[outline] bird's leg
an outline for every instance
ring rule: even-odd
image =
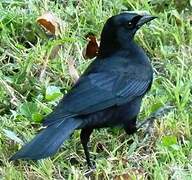
[[[95,168],[90,159],[90,154],[88,148],[88,144],[90,137],[90,136],[93,131],[93,129],[91,128],[85,128],[87,129],[82,129],[81,132],[80,136],[82,145],[83,147],[86,158],[87,163],[90,168],[93,169]]]
[[[137,117],[133,118],[132,120],[128,121],[129,122],[125,125],[124,129],[128,135],[130,135],[136,132],[137,130],[136,123]]]

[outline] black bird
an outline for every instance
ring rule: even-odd
[[[107,20],[101,34],[101,41],[99,51],[96,58],[85,71],[78,81],[56,107],[55,110],[44,119],[43,124],[46,128],[39,133],[36,137],[22,148],[14,155],[9,160],[24,159],[29,159],[36,160],[48,157],[55,154],[64,141],[77,129],[81,129],[80,139],[84,150],[88,166],[92,167],[87,144],[89,140],[90,136],[94,129],[110,127],[115,127],[115,126],[124,128],[127,134],[132,134],[137,130],[136,125],[137,116],[140,110],[142,99],[151,86],[153,78],[153,70],[148,58],[143,49],[138,46],[134,41],[134,36],[136,32],[141,26],[155,18],[154,16],[146,15],[141,15],[134,13],[130,13],[126,12],[113,16]]]

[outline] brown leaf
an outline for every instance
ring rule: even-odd
[[[69,73],[74,83],[79,79],[79,75],[78,72],[75,67],[75,62],[72,58],[72,57],[67,61],[68,65]]]
[[[97,56],[99,48],[95,35],[91,33],[89,33],[86,37],[88,41],[88,43],[86,47],[84,48],[83,53],[83,57],[86,59],[91,59]]]
[[[45,30],[55,35],[58,35],[59,33],[60,23],[59,25],[59,20],[53,13],[49,12],[45,12],[44,14],[37,18],[37,22],[43,27],[45,28]]]

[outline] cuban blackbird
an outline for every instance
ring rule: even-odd
[[[124,12],[108,19],[103,28],[101,35],[100,47],[97,56],[85,71],[77,82],[58,104],[51,114],[49,114],[44,120],[42,125],[47,127],[43,130],[15,154],[9,160],[24,159],[29,159],[36,160],[48,157],[56,153],[59,148],[68,137],[77,129],[81,129],[80,139],[84,150],[88,166],[92,167],[87,144],[89,140],[90,136],[94,129],[100,128],[115,127],[115,126],[123,128],[127,134],[132,134],[137,130],[136,125],[137,116],[140,110],[142,99],[151,86],[153,78],[153,71],[149,59],[143,49],[136,44],[134,40],[134,35],[141,26],[155,18],[154,16],[148,15],[141,15],[134,13]]]

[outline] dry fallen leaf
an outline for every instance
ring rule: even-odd
[[[88,41],[88,43],[86,47],[84,48],[83,53],[83,57],[86,59],[91,59],[97,56],[99,48],[95,35],[91,33],[89,33],[86,37]]]
[[[53,13],[49,12],[45,12],[44,14],[37,18],[37,22],[49,32],[55,35],[58,35],[59,33],[60,26],[59,21],[59,20]]]
[[[79,75],[78,72],[75,67],[75,62],[71,56],[67,62],[68,64],[69,73],[74,83],[79,79]]]

